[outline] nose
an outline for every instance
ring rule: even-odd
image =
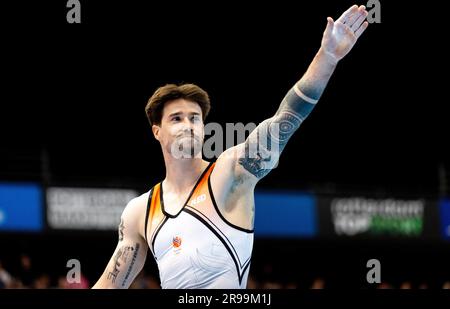
[[[193,132],[194,128],[194,124],[193,123],[189,118],[190,117],[184,117],[183,120],[183,124],[184,130],[191,132]]]

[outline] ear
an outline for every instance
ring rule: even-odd
[[[160,126],[156,125],[152,125],[152,131],[154,136],[156,140],[160,141],[159,136],[160,130]]]

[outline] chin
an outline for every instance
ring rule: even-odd
[[[174,158],[179,159],[189,159],[202,157],[202,145],[201,143],[196,141],[192,145],[192,140],[181,140],[179,141],[174,143],[170,148],[170,152]]]

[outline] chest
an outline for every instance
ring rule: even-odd
[[[226,251],[220,237],[216,236],[221,232],[214,229],[214,225],[209,222],[207,218],[186,207],[176,218],[169,218],[161,228],[155,239],[154,248],[155,257],[160,261],[164,258],[170,260],[174,258],[176,259],[187,256],[194,257],[201,254],[213,257],[226,255]]]
[[[171,215],[175,215],[179,213],[183,208],[185,203],[186,203],[189,196],[189,192],[176,193],[170,192],[164,192],[163,197],[164,209],[167,213]]]

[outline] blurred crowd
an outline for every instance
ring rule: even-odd
[[[46,273],[41,271],[37,271],[32,262],[30,256],[24,254],[20,256],[19,266],[16,271],[10,271],[5,268],[1,260],[0,261],[0,289],[19,289],[23,288],[42,289],[56,288],[67,289],[71,288],[78,289],[86,289],[90,287],[90,284],[86,277],[81,273],[79,283],[69,283],[65,275],[62,275],[55,278]]]
[[[35,270],[30,256],[24,254],[20,256],[20,264],[16,271],[12,272],[6,269],[0,259],[0,289],[89,289],[95,282],[89,279],[81,272],[78,283],[70,283],[65,274],[52,276],[47,273]],[[271,279],[257,279],[251,274],[248,279],[247,289],[296,289],[300,288],[317,289],[324,289],[328,288],[326,278],[318,277],[309,280],[306,285],[301,285],[297,282],[282,282]],[[130,287],[132,289],[160,289],[159,279],[153,275],[146,274],[144,269],[134,281]],[[373,288],[380,289],[426,289],[430,288],[429,284],[425,282],[419,283],[414,283],[410,281],[404,281],[398,284],[384,282],[372,285]],[[435,282],[431,288],[436,287],[444,289],[450,289],[450,280],[437,284]]]

